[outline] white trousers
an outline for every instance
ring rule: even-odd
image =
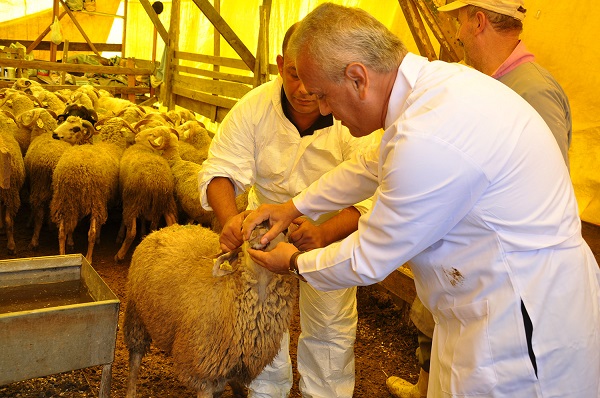
[[[354,346],[358,316],[356,306],[356,287],[326,292],[318,291],[306,283],[300,281],[300,299],[299,303],[301,332],[298,341],[297,360],[300,377],[300,389],[303,398],[352,398],[355,380]],[[249,398],[284,398],[288,396],[292,385],[292,370],[289,352],[289,333],[283,336],[281,349],[276,357],[249,386]]]

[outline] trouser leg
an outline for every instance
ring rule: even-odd
[[[355,369],[354,346],[358,316],[356,305],[356,287],[327,292],[318,291],[306,283],[300,282],[300,311],[301,333],[298,343],[298,370],[300,374],[300,388],[303,398],[349,398],[353,395],[355,380]]]
[[[256,379],[252,381],[248,387],[249,391],[249,398],[284,398],[288,397],[292,386],[292,367],[289,352],[289,332],[286,332],[282,338],[280,351],[274,359],[272,363],[266,366]]]

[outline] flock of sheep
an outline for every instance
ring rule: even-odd
[[[191,111],[184,110],[161,112],[153,108],[139,106],[90,85],[80,86],[76,90],[48,91],[39,83],[25,79],[18,79],[12,88],[4,89],[0,94],[0,153],[2,153],[4,185],[0,186],[0,202],[8,241],[7,245],[9,253],[14,254],[16,249],[13,234],[13,223],[22,199],[29,201],[34,229],[29,249],[37,249],[42,225],[48,216],[58,229],[58,252],[63,255],[73,244],[72,235],[78,223],[89,216],[87,259],[91,264],[94,246],[100,237],[100,229],[107,219],[108,212],[122,209],[123,224],[118,237],[124,243],[114,259],[123,260],[136,235],[137,222],[144,229],[146,220],[154,230],[162,223],[169,225],[179,221],[183,223],[196,222],[209,227],[216,226],[213,215],[203,210],[199,203],[197,189],[190,181],[195,180],[201,164],[206,158],[211,136]],[[170,134],[175,134],[176,140],[170,139]]]
[[[16,251],[12,227],[23,197],[29,201],[33,231],[30,248],[36,249],[44,222],[49,219],[57,226],[59,253],[66,254],[67,246],[72,247],[75,228],[82,219],[89,218],[87,259],[91,264],[94,246],[100,241],[100,231],[110,211],[122,210],[122,223],[117,239],[123,243],[115,257],[116,262],[124,259],[136,237],[138,225],[146,235],[147,222],[151,231],[135,249],[129,269],[124,329],[125,341],[130,353],[130,371],[127,398],[136,397],[135,386],[142,358],[152,343],[173,356],[176,372],[181,380],[196,391],[199,398],[219,397],[227,384],[231,384],[236,397],[245,395],[243,386],[256,377],[278,352],[281,338],[289,326],[297,292],[297,280],[289,276],[276,275],[255,264],[246,253],[248,245],[256,245],[266,228],[257,229],[255,236],[240,249],[225,256],[230,267],[222,268],[218,238],[219,226],[213,214],[201,208],[196,177],[206,156],[212,137],[190,111],[160,112],[152,108],[141,107],[90,86],[81,86],[74,90],[50,92],[34,81],[19,78],[11,89],[0,90],[0,223],[5,228],[9,253]],[[240,210],[247,205],[242,194],[238,199]]]

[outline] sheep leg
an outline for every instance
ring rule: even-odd
[[[117,236],[116,243],[122,243],[124,239],[125,235],[125,224],[122,220],[120,226]]]
[[[6,211],[6,208],[4,204],[0,202],[0,230],[3,234],[4,232],[4,219]]]
[[[97,220],[93,217],[92,216],[90,223],[90,227],[88,231],[88,248],[86,256],[87,261],[91,264],[92,264],[92,257],[94,246],[96,241],[97,233]]]
[[[9,212],[7,211],[5,215],[5,226],[6,230],[7,242],[8,253],[12,255],[13,254],[15,254],[16,244],[15,246],[14,235],[14,221],[11,216]]]
[[[129,248],[133,242],[136,236],[136,219],[134,218],[130,224],[129,228],[127,228],[126,235],[122,245],[115,257],[116,262],[122,261],[125,257],[127,253]]]
[[[164,215],[167,226],[170,226],[177,223],[177,218],[175,214],[168,213],[164,214]]]
[[[65,245],[67,238],[63,219],[59,223],[59,229],[58,233],[59,243],[59,254],[62,255],[66,254],[65,247]]]
[[[127,386],[126,398],[136,398],[136,385],[142,360],[144,354],[140,352],[136,352],[130,351],[129,360],[129,372]]]
[[[45,212],[43,207],[35,209],[32,213],[33,219],[33,229],[34,229],[31,241],[29,245],[29,250],[36,250],[39,246],[39,238],[43,224],[44,218],[44,214]]]

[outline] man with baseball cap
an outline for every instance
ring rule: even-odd
[[[523,0],[456,0],[444,6],[438,7],[438,11],[447,12],[458,21],[457,38],[464,50],[464,63],[500,81],[515,91],[533,106],[550,128],[560,149],[567,166],[569,166],[568,154],[571,138],[571,113],[568,99],[562,88],[549,72],[536,63],[534,55],[528,51],[519,37],[523,29],[523,20],[527,12]],[[386,383],[390,392],[397,398],[420,398],[426,396],[429,370],[429,359],[434,322],[430,313],[421,303],[417,297],[411,308],[411,319],[419,331],[419,343],[418,358],[421,369],[417,383],[414,385],[403,379],[395,376],[389,377]]]

